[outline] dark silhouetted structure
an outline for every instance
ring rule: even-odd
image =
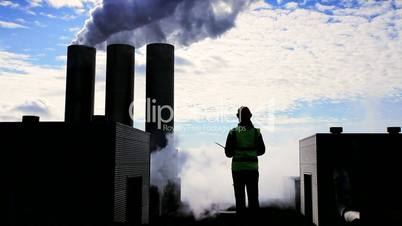
[[[67,72],[66,89],[65,112],[65,121],[69,123],[87,123],[91,121],[93,116],[94,106],[95,67],[96,63],[96,49],[91,47],[76,45],[72,45],[68,47],[67,60]]]
[[[174,129],[174,64],[175,60],[174,55],[174,46],[169,44],[159,43],[156,43],[147,45],[146,68],[146,119],[145,130],[151,134],[151,152],[156,150],[165,148],[167,144],[167,135],[173,135]],[[177,180],[169,182],[162,194],[158,194],[157,190],[151,193],[151,200],[155,200],[151,204],[151,219],[155,219],[160,215],[171,215],[177,210],[180,202],[180,181],[178,177]],[[178,165],[178,162],[171,162],[170,164]]]
[[[134,92],[134,47],[129,45],[117,44],[107,46],[106,93],[106,106],[105,104],[106,119],[112,121],[119,122],[131,126],[133,125],[133,121],[129,113],[130,106],[133,102]]]
[[[146,121],[145,130],[151,134],[151,150],[153,151],[158,148],[163,148],[167,145],[166,134],[173,133],[174,127],[174,112],[169,111],[169,107],[174,110],[174,46],[168,44],[156,43],[147,45],[146,72],[146,96],[147,100],[146,111]]]
[[[343,225],[348,221],[360,219],[361,225],[384,225],[391,226],[402,225],[402,188],[399,180],[401,169],[400,151],[402,147],[402,134],[399,134],[400,128],[396,127],[388,129],[389,133],[379,134],[360,134],[342,133],[342,128],[331,128],[331,133],[319,133],[300,141],[301,199],[301,212],[318,226],[337,225]]]
[[[39,122],[39,118],[34,116],[23,116],[23,122],[0,123],[0,135],[2,139],[1,175],[2,183],[0,190],[1,210],[0,225],[108,225],[127,222],[136,225],[148,223],[150,167],[150,137],[148,133],[132,128],[132,120],[128,119],[128,101],[133,99],[133,83],[134,50],[132,46],[116,45],[108,46],[107,84],[107,106],[106,116],[93,116],[93,96],[94,86],[95,48],[76,45],[68,47],[66,103],[65,122]]]

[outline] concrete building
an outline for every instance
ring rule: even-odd
[[[65,122],[40,122],[39,117],[25,116],[21,122],[0,122],[1,151],[2,155],[0,159],[2,184],[0,190],[2,215],[0,221],[0,225],[70,225],[74,224],[103,225],[118,223],[145,224],[149,222],[150,143],[150,134],[132,127],[132,120],[129,116],[129,107],[133,98],[134,64],[134,48],[127,45],[113,45],[108,47],[106,104],[106,116],[93,116],[95,69],[95,49],[90,47],[74,45],[68,48]]]
[[[342,133],[342,128],[331,128],[331,133],[319,133],[301,140],[300,145],[301,212],[315,224],[320,226],[337,225],[344,225],[348,222],[355,220],[364,225],[386,225],[391,226],[402,225],[402,187],[399,180],[401,169],[400,149],[402,151],[402,135],[399,127],[389,127],[388,133],[378,134],[363,134]]]

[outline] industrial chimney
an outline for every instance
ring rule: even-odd
[[[150,151],[155,151],[159,148],[165,148],[167,144],[167,140],[166,135],[172,133],[174,129],[174,46],[168,44],[156,43],[147,45],[146,68],[146,119],[145,130],[151,134]],[[150,193],[150,216],[151,220],[156,220],[159,214],[168,215],[177,211],[180,201],[180,180],[178,178],[174,180],[169,180],[163,191]],[[177,160],[170,159],[169,166],[177,165]]]
[[[151,151],[155,151],[157,147],[163,148],[167,145],[166,134],[173,132],[174,124],[174,111],[173,113],[174,105],[174,46],[169,44],[156,43],[147,45],[146,72],[146,122],[145,131],[151,133]]]
[[[134,55],[135,51],[133,46],[122,44],[114,44],[107,47],[106,83],[106,104],[105,108],[106,120],[111,121],[118,122],[129,126],[133,126],[133,120],[130,116],[129,111],[130,106],[133,102],[134,88]]]
[[[72,45],[68,47],[67,60],[67,74],[66,89],[65,112],[65,121],[68,123],[84,123],[91,122],[94,109],[94,94],[95,76],[96,54],[96,49],[91,47],[80,45]]]

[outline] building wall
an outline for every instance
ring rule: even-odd
[[[139,130],[120,124],[116,124],[116,140],[115,147],[116,151],[115,166],[115,182],[114,186],[115,190],[115,199],[114,222],[124,222],[127,220],[126,211],[126,202],[121,202],[126,198],[127,192],[127,178],[134,177],[142,177],[142,223],[145,224],[149,223],[149,195],[150,173],[150,139],[149,134]]]
[[[313,221],[316,225],[323,226],[343,225],[344,221],[341,216],[342,210],[346,209],[359,211],[363,225],[402,225],[402,195],[401,191],[402,187],[396,178],[400,177],[401,168],[399,151],[402,147],[402,134],[345,134],[317,134],[300,141],[301,205],[301,212],[305,215],[305,205],[304,174],[312,174],[313,195],[312,199],[313,207]]]
[[[127,185],[127,177],[139,175],[143,177],[142,194],[142,222],[146,223],[148,214],[149,166],[149,134],[124,125],[109,123],[95,123],[74,125],[61,122],[42,122],[28,126],[21,123],[0,123],[1,151],[2,155],[0,161],[2,184],[0,188],[0,198],[8,202],[0,202],[0,207],[7,211],[0,211],[0,225],[19,224],[57,225],[64,224],[108,224],[114,221],[125,222],[125,204],[127,200],[125,189]]]
[[[304,175],[306,174],[312,176],[312,214],[313,222],[317,225],[319,225],[318,204],[318,200],[317,177],[317,140],[316,136],[312,136],[299,141],[300,159],[300,182],[301,212],[305,215],[305,204],[306,200],[304,195],[305,193],[304,189],[305,187]]]
[[[112,211],[113,201],[113,168],[112,142],[110,138],[112,134],[110,127],[103,125],[74,126],[63,123],[38,123],[37,125],[27,126],[20,123],[12,123],[8,124],[0,123],[0,134],[2,138],[2,156],[0,165],[5,168],[0,172],[3,179],[1,188],[1,195],[5,195],[9,199],[8,203],[0,203],[8,213],[7,222],[12,223],[49,224],[85,222],[111,222],[113,215]]]

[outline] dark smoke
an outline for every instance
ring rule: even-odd
[[[155,42],[168,42],[180,46],[186,46],[209,37],[214,39],[233,27],[238,14],[256,0],[103,0],[102,4],[98,5],[91,11],[91,15],[73,42],[75,44],[82,44],[92,46],[99,46],[106,43],[122,43],[134,45],[138,48],[148,43]]]

